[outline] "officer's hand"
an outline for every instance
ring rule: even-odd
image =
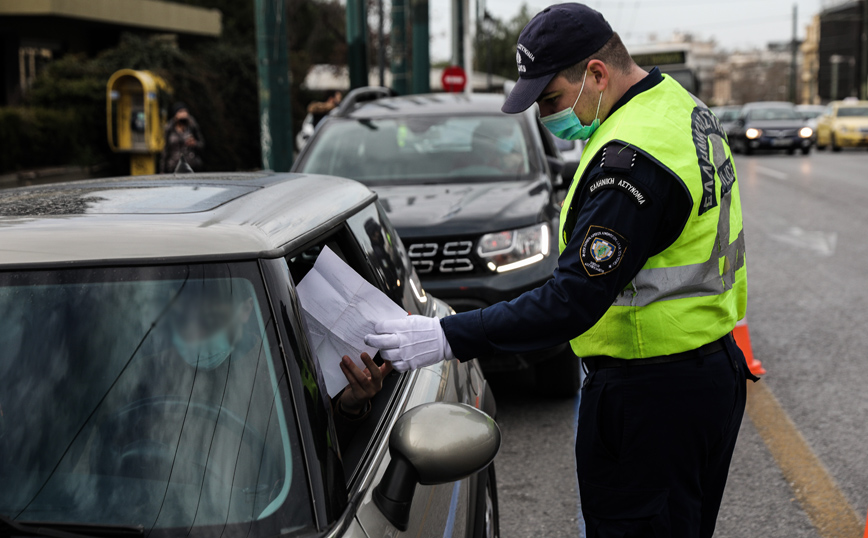
[[[380,355],[386,360],[391,362],[394,368],[400,372],[417,369],[445,360],[454,359],[450,346],[441,327],[439,319],[416,315],[400,319],[383,321],[376,324],[375,329],[375,334],[370,334],[365,337],[365,343],[380,350]]]

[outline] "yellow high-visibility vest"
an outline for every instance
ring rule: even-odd
[[[617,141],[647,156],[672,172],[672,181],[681,181],[691,195],[693,203],[690,215],[680,235],[668,248],[650,258],[599,321],[590,329],[571,341],[572,350],[580,357],[601,355],[627,359],[638,359],[687,351],[718,339],[728,333],[745,314],[747,293],[744,239],[739,189],[730,147],[717,119],[708,108],[667,75],[664,80],[652,88],[637,95],[606,119],[589,140],[561,212],[559,240],[561,253],[574,230],[564,230],[577,191],[582,189],[588,180],[584,175],[596,155],[610,142]],[[575,241],[582,241],[586,230],[575,230]]]

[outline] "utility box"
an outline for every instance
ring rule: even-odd
[[[165,144],[163,128],[167,120],[166,108],[168,104],[170,89],[163,79],[151,72],[125,69],[114,72],[107,83],[107,130],[109,145],[114,152],[130,154],[131,175],[143,175],[156,173],[156,155],[161,152]]]

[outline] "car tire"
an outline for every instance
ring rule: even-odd
[[[581,360],[573,353],[571,348],[567,347],[563,352],[536,365],[536,392],[541,396],[552,398],[573,398],[581,387]]]
[[[499,538],[499,511],[497,497],[497,488],[495,466],[492,462],[487,469],[477,475],[477,488],[475,502],[475,510],[473,518],[473,530],[472,537],[477,538]]]
[[[802,147],[801,150],[800,149],[802,155],[809,155],[811,150],[811,146],[805,146],[807,147]]]
[[[743,148],[743,152],[742,152],[745,156],[749,156],[753,154],[753,149],[749,146],[747,142],[744,142]]]
[[[817,143],[816,148],[818,151],[822,151],[826,149],[827,146],[826,145],[822,145],[818,144]]]
[[[830,145],[833,152],[839,152],[843,149],[842,148],[841,146],[837,145],[834,133],[831,137]]]
[[[795,153],[795,148],[790,148],[786,150],[787,155],[794,155]]]

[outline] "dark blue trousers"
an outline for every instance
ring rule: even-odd
[[[728,334],[722,341],[724,349],[706,356],[677,362],[596,370],[590,372],[582,391],[576,447],[576,460],[582,509],[588,538],[706,538],[712,536],[746,402],[746,379],[755,379],[747,369],[744,355]]]

